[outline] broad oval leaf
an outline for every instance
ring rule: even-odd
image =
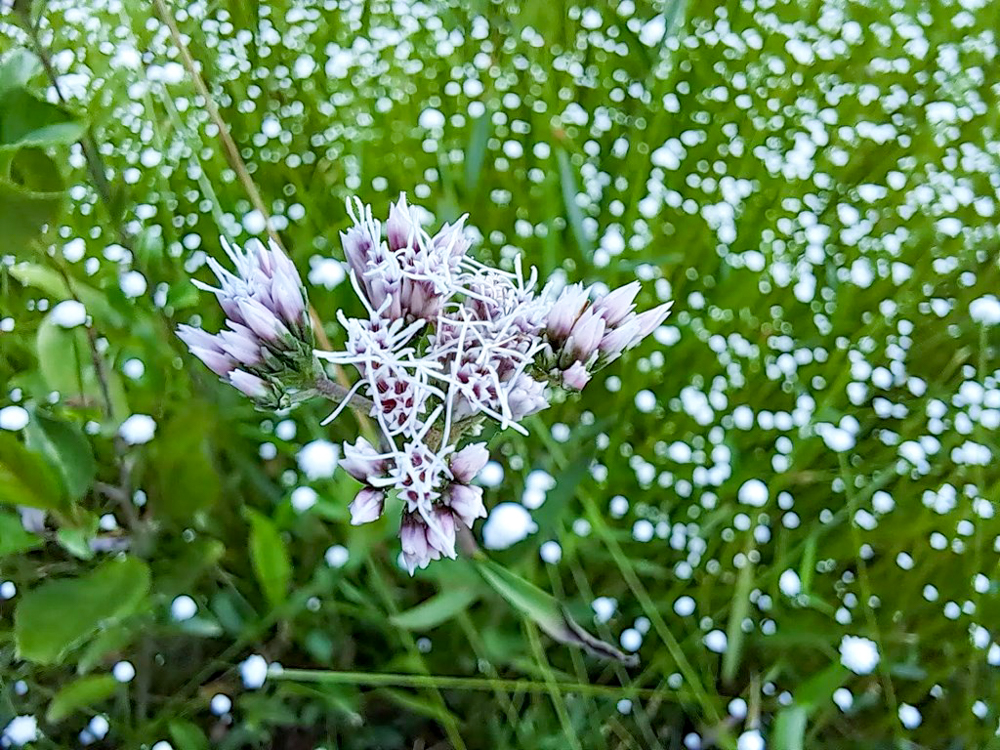
[[[0,503],[14,505],[24,505],[45,510],[63,511],[68,509],[69,505],[63,492],[59,478],[58,469],[50,465],[37,453],[30,450],[18,441],[13,435],[0,433]]]
[[[136,611],[145,599],[150,587],[150,573],[145,563],[135,557],[122,557],[105,563],[87,575],[46,581],[23,595],[17,605],[14,615],[14,633],[18,657],[41,664],[59,664],[71,649],[88,639],[103,627]]]
[[[25,429],[25,434],[27,445],[44,456],[50,463],[58,468],[69,497],[74,500],[79,500],[86,494],[94,480],[97,472],[97,465],[89,441],[78,427],[66,421],[53,418],[36,412]]]

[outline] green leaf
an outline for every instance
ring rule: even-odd
[[[620,662],[628,666],[638,665],[638,655],[626,654],[609,644],[593,636],[573,620],[564,606],[552,596],[533,584],[494,562],[481,556],[473,561],[477,569],[484,579],[513,606],[531,619],[552,638],[562,643],[579,647],[596,658]]]
[[[427,630],[435,627],[445,622],[464,610],[479,598],[480,592],[470,588],[462,587],[446,589],[408,610],[395,615],[389,618],[393,625],[408,630]]]
[[[555,487],[547,493],[545,502],[534,514],[534,518],[539,527],[539,538],[544,538],[547,532],[552,531],[563,517],[563,512],[570,500],[575,497],[577,488],[582,480],[589,475],[589,469],[595,454],[595,445],[592,441],[589,445],[581,446],[573,461],[562,470],[556,480]]]
[[[492,123],[489,113],[485,113],[473,120],[471,128],[470,141],[465,153],[465,173],[466,191],[472,195],[478,185],[486,155],[488,142],[492,127]]]
[[[804,742],[808,716],[808,712],[801,706],[792,705],[781,708],[777,715],[772,733],[772,740],[774,744],[775,750],[804,750]]]
[[[40,455],[29,450],[12,435],[0,433],[0,503],[16,505],[24,505],[45,510],[63,511],[69,508],[58,479],[58,470],[46,463]]]
[[[9,269],[12,276],[24,285],[40,289],[53,298],[63,300],[77,298],[83,303],[87,310],[95,319],[114,327],[119,327],[125,324],[125,318],[114,309],[108,301],[105,294],[76,279],[72,280],[72,292],[68,287],[65,278],[54,269],[34,263],[23,262],[14,265]]]
[[[291,567],[288,550],[277,528],[269,518],[255,511],[247,509],[247,513],[251,526],[249,542],[251,561],[256,576],[263,592],[272,607],[281,604],[287,596],[291,575]]]
[[[25,430],[26,445],[42,455],[53,465],[59,469],[63,483],[71,499],[79,500],[87,493],[96,476],[97,466],[91,446],[84,434],[76,425],[35,412]]]
[[[11,182],[28,191],[39,193],[61,194],[64,187],[63,178],[55,161],[39,148],[20,148],[10,159],[8,176]],[[4,158],[2,152],[0,152],[0,159]]]
[[[200,728],[192,722],[181,719],[176,719],[168,722],[168,728],[174,747],[178,750],[208,750],[210,743]]]
[[[156,475],[155,492],[151,494],[150,505],[158,517],[165,517],[188,524],[197,513],[210,507],[216,503],[222,491],[219,475],[212,461],[206,436],[211,435],[213,427],[207,405],[189,404],[188,408],[178,413],[158,429],[158,438],[150,450],[150,459]]]
[[[26,531],[22,526],[20,517],[15,513],[0,512],[0,559],[8,555],[20,553],[41,546],[43,540],[36,535]]]
[[[132,557],[121,557],[107,562],[85,576],[50,580],[25,593],[18,603],[14,615],[14,632],[18,657],[41,664],[59,664],[71,649],[85,641],[102,628],[137,610],[145,598],[150,586],[149,570],[144,562]]]
[[[83,677],[67,684],[59,690],[50,702],[46,714],[46,720],[50,723],[57,723],[76,712],[108,699],[119,689],[119,684],[112,675],[96,675]]]
[[[584,225],[584,215],[582,210],[576,202],[578,192],[576,179],[569,156],[563,148],[557,148],[556,152],[559,168],[560,179],[565,209],[569,225],[576,241],[584,257],[588,259],[593,255],[593,247],[587,235]]]
[[[59,392],[65,402],[73,406],[85,408],[103,408],[105,397],[94,364],[88,338],[82,327],[67,329],[59,326],[48,315],[38,327],[36,338],[36,350],[39,362],[39,370],[50,390]],[[104,365],[103,372],[116,417],[120,420],[130,413],[122,382],[118,373],[109,366]]]
[[[45,227],[54,225],[60,215],[65,196],[62,192],[36,192],[18,185],[4,178],[0,175],[0,225],[4,230],[4,239],[7,246],[16,251],[41,235]]]
[[[24,87],[7,91],[3,100],[4,105],[0,112],[0,147],[69,145],[79,140],[86,131],[86,125],[59,106],[38,98]]]
[[[19,48],[14,50],[0,62],[0,101],[7,92],[16,89],[24,88],[31,79],[43,71],[43,66],[38,56],[24,48]]]

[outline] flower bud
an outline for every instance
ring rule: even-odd
[[[636,337],[628,348],[636,345],[643,339],[659,327],[669,315],[673,302],[671,301],[638,315],[636,319],[639,325]]]
[[[389,216],[385,226],[387,243],[390,249],[395,252],[415,245],[419,228],[406,201],[405,192],[395,204],[390,204]]]
[[[606,333],[598,346],[604,363],[608,363],[618,358],[624,350],[633,344],[639,332],[641,326],[638,317],[634,317],[622,325]]]
[[[546,330],[550,339],[558,343],[565,341],[570,335],[587,302],[589,291],[580,284],[576,284],[564,288],[548,313],[546,324]]]
[[[427,525],[427,535],[428,545],[442,555],[453,559],[457,557],[456,545],[456,535],[455,516],[448,507],[438,505],[433,509],[433,522]]]
[[[231,384],[246,395],[252,398],[257,399],[265,398],[270,394],[270,390],[266,382],[262,379],[243,370],[236,369],[229,373],[228,377]]]
[[[416,513],[405,513],[400,528],[400,538],[404,561],[410,574],[418,567],[423,568],[427,566],[432,558],[431,550],[427,538],[427,526],[423,519]]]
[[[489,452],[486,448],[486,442],[469,444],[452,455],[449,462],[449,467],[455,480],[462,483],[468,484],[475,478],[489,459]]]
[[[639,281],[634,281],[611,292],[600,299],[594,302],[593,309],[605,319],[607,327],[612,328],[616,326],[630,314],[634,308],[633,302],[641,288]]]
[[[560,359],[568,363],[575,360],[587,363],[596,352],[605,332],[606,327],[604,319],[589,310],[579,318],[566,342]]]
[[[455,514],[468,528],[472,528],[476,518],[485,518],[487,514],[483,501],[483,492],[482,488],[461,483],[452,483],[446,492],[445,501]]]
[[[351,524],[357,526],[377,520],[383,512],[385,497],[384,491],[366,487],[360,490],[348,507],[351,514]]]
[[[225,353],[238,362],[247,366],[256,366],[262,362],[262,355],[258,337],[249,329],[237,323],[228,321],[232,331],[221,330],[216,337]]]
[[[538,412],[548,407],[548,402],[544,394],[544,384],[531,378],[529,375],[520,374],[507,394],[507,399],[511,414],[511,418],[516,422],[521,420],[525,417]]]
[[[274,343],[291,334],[271,310],[259,301],[251,298],[242,298],[237,300],[240,312],[247,326],[258,336],[268,342]]]
[[[379,478],[385,476],[387,461],[379,456],[374,447],[364,437],[359,437],[355,444],[351,445],[345,442],[343,446],[343,457],[339,462],[341,467],[354,478],[364,483],[370,483],[372,478]]]
[[[591,379],[591,375],[584,364],[576,360],[571,367],[562,373],[562,383],[565,388],[576,390],[582,390]]]
[[[206,349],[194,346],[190,348],[191,353],[202,361],[213,372],[221,377],[226,377],[236,366],[236,362],[226,354],[217,351],[213,349]]]

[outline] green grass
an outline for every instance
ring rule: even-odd
[[[17,714],[39,718],[38,748],[73,747],[93,715],[106,715],[111,729],[97,747],[342,748],[681,748],[686,741],[728,747],[756,728],[771,748],[994,747],[997,722],[997,498],[998,329],[974,321],[969,305],[1000,288],[994,208],[999,173],[995,4],[894,2],[618,3],[522,2],[220,2],[169,5],[176,32],[165,25],[155,2],[78,3],[37,1],[34,33],[0,14],[0,53],[27,47],[49,58],[70,112],[87,123],[86,155],[73,131],[43,145],[58,174],[35,167],[27,179],[65,184],[65,208],[43,235],[20,235],[28,213],[0,184],[0,214],[12,239],[0,246],[0,403],[28,407],[34,427],[0,433],[0,505],[32,498],[53,511],[42,537],[23,535],[13,507],[0,508],[0,579],[15,586],[0,602],[0,730]],[[346,414],[326,429],[320,402],[279,416],[258,412],[186,354],[172,328],[199,315],[209,329],[220,322],[215,306],[189,284],[224,235],[245,242],[254,209],[267,213],[304,277],[324,258],[339,257],[347,196],[357,195],[383,213],[402,190],[441,224],[465,213],[482,238],[473,253],[509,268],[517,251],[541,273],[616,286],[640,277],[642,306],[673,298],[673,315],[661,333],[529,424],[530,436],[490,431],[490,451],[506,472],[487,505],[519,499],[534,468],[556,478],[529,539],[490,557],[558,597],[578,621],[615,645],[630,627],[641,633],[638,668],[602,662],[550,639],[484,584],[467,560],[439,562],[412,578],[399,569],[395,521],[351,528],[346,507],[357,485],[342,473],[309,483],[295,457],[313,439],[354,440],[359,424]],[[89,551],[90,540],[123,541],[152,576],[139,604],[80,634],[57,660],[20,658],[15,615],[49,581],[86,575],[116,553]],[[286,579],[260,586],[251,557],[251,509],[276,530],[292,564]],[[83,677],[107,675],[122,660],[135,665],[135,679],[46,720],[53,696]],[[390,620],[440,592],[466,587],[470,603],[432,627],[407,631]],[[360,310],[348,284],[309,291],[332,344],[343,341],[335,312]],[[868,676],[841,668],[838,649],[845,634],[875,640],[881,661]],[[149,444],[129,447],[113,437],[128,414],[151,414],[158,426]],[[253,653],[285,667],[259,690],[244,689],[238,665]],[[50,308],[71,296],[86,303],[91,325],[66,332],[51,323]],[[835,454],[816,425],[848,426],[852,447]],[[761,508],[740,503],[739,488],[756,478],[769,490]],[[295,513],[289,495],[304,484],[320,493],[312,510]],[[149,287],[133,300],[119,286],[126,270],[140,271]],[[192,596],[197,616],[177,623],[169,610],[176,596]],[[0,108],[0,177],[15,150]],[[350,552],[343,568],[328,567],[323,554],[337,543]],[[594,622],[596,597],[618,600],[610,620]],[[228,718],[209,711],[216,693],[233,698]],[[561,561],[542,562],[539,547],[557,540]],[[969,441],[990,451],[982,465],[968,459]],[[50,84],[42,71],[26,84],[42,97]],[[651,40],[658,14],[675,34]],[[427,109],[441,112],[445,125],[428,129]],[[638,410],[644,388],[656,398],[652,410]],[[178,37],[199,69],[194,80]],[[83,257],[63,247],[82,237]],[[117,528],[96,528],[111,513]]]

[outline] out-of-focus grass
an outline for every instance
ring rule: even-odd
[[[397,569],[394,524],[354,529],[346,521],[351,479],[307,480],[295,463],[303,443],[354,438],[350,418],[321,429],[321,404],[277,418],[255,412],[185,355],[170,329],[198,314],[214,325],[217,312],[189,285],[223,234],[241,242],[263,228],[162,21],[147,2],[86,3],[48,2],[38,25],[66,98],[91,124],[112,191],[110,205],[99,197],[78,147],[69,157],[70,209],[41,245],[4,247],[0,278],[0,374],[4,398],[79,424],[102,422],[99,408],[54,400],[36,342],[56,293],[26,283],[23,263],[67,273],[81,299],[92,289],[104,305],[88,305],[101,355],[119,380],[127,411],[156,418],[156,438],[116,459],[109,424],[88,431],[103,483],[115,484],[123,460],[147,523],[133,551],[153,569],[150,605],[50,668],[17,659],[8,634],[18,600],[48,578],[82,573],[102,560],[78,560],[57,543],[0,559],[0,576],[18,592],[0,604],[1,715],[44,714],[53,694],[83,672],[104,675],[120,660],[135,664],[136,679],[60,722],[43,722],[40,747],[70,747],[95,712],[111,723],[104,746],[245,747],[694,747],[760,732],[771,747],[988,747],[997,724],[996,567],[997,329],[972,319],[970,303],[997,291],[996,5],[981,3],[672,3],[198,2],[170,7],[282,240],[314,285],[311,300],[336,343],[335,311],[358,306],[346,283],[324,290],[351,194],[382,207],[404,190],[442,222],[468,212],[484,257],[510,264],[516,251],[542,272],[614,286],[639,277],[643,304],[674,298],[674,316],[652,342],[598,376],[581,398],[554,405],[527,437],[492,434],[491,449],[506,471],[489,502],[520,499],[532,469],[548,471],[557,482],[535,514],[539,532],[495,558],[562,597],[578,620],[591,623],[595,597],[615,599],[614,615],[594,629],[637,648],[643,664],[633,671],[598,663],[547,641],[479,583],[463,561],[439,563],[412,579]],[[273,521],[291,553],[292,579],[287,600],[269,604],[251,571],[246,507]],[[427,632],[397,629],[389,618],[440,591],[473,588],[475,603]],[[236,665],[253,652],[285,666],[370,674],[311,683],[273,677],[258,691],[244,690]],[[876,642],[881,662],[870,676],[839,666],[844,635],[862,635]],[[114,497],[91,489],[81,505],[128,525]],[[142,272],[149,289],[134,300],[122,293],[119,277],[129,268]],[[31,45],[8,14],[0,18],[0,45]],[[320,496],[303,515],[289,505],[292,489],[309,484]],[[172,621],[169,605],[182,594],[199,605],[193,620]],[[740,503],[740,489],[751,479],[767,485],[764,505]],[[343,567],[328,567],[323,554],[336,543],[350,552]],[[232,711],[215,717],[208,707],[216,692],[233,697]],[[542,562],[538,548],[552,539],[561,545],[558,563]],[[84,255],[63,249],[80,237]],[[606,686],[592,693],[562,683]]]

